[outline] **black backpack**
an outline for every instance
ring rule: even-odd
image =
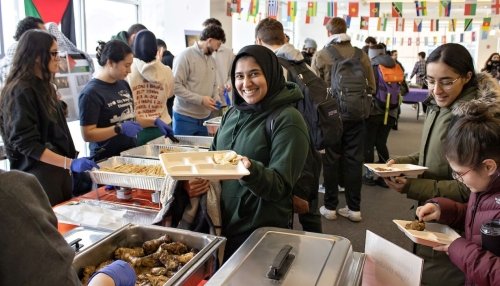
[[[318,196],[319,183],[322,165],[322,158],[320,153],[315,148],[312,143],[312,139],[310,139],[311,143],[309,145],[306,161],[299,178],[293,187],[292,192],[295,195],[310,202]],[[275,119],[287,105],[286,105],[273,110],[266,119],[266,136],[269,147],[271,145],[274,123]]]
[[[293,61],[278,57],[279,62],[288,71],[287,80],[296,83],[302,92],[304,96],[303,100],[297,102],[295,106],[303,116],[307,124],[311,139],[314,146],[317,150],[321,150],[327,147],[331,147],[340,141],[343,132],[342,123],[337,101],[328,94],[328,87],[324,80],[315,75],[310,69],[304,61]]]
[[[372,101],[371,96],[368,96],[368,82],[361,61],[362,51],[358,48],[354,47],[354,55],[350,58],[343,58],[338,51],[332,44],[325,48],[330,54],[333,59],[333,64],[331,68],[331,90],[332,94],[337,100],[340,108],[342,119],[346,121],[357,121],[365,119],[370,115],[371,103]]]

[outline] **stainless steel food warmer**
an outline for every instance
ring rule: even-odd
[[[364,254],[353,252],[350,241],[340,236],[321,234],[277,228],[262,228],[255,231],[234,254],[209,281],[206,285],[216,286],[223,285],[316,285],[360,285],[362,271],[365,259]]]

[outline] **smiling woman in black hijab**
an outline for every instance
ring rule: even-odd
[[[227,180],[221,181],[222,190],[221,197],[222,233],[227,239],[225,254],[225,260],[237,249],[252,232],[258,228],[267,226],[289,228],[292,216],[292,187],[298,179],[304,164],[308,149],[308,131],[301,114],[291,104],[303,98],[302,94],[295,84],[285,82],[282,69],[275,54],[270,50],[262,46],[252,45],[243,48],[235,57],[231,74],[234,96],[234,108],[227,112],[214,139],[212,150],[233,150],[244,157],[243,162],[251,173],[239,180]],[[275,110],[289,105],[281,111],[274,121],[272,134],[267,135],[265,126],[267,117]],[[195,182],[190,182],[190,197],[204,194],[207,190],[199,180]]]

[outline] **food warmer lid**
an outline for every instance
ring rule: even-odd
[[[359,285],[364,261],[364,255],[359,253],[353,253],[350,241],[342,237],[330,235],[276,228],[260,228],[253,233],[235,253],[208,282],[207,285],[241,285],[242,281],[246,281],[247,285]]]

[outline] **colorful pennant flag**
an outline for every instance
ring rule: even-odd
[[[401,2],[392,2],[392,17],[402,17],[403,5],[403,3]]]
[[[414,19],[414,32],[421,32],[422,30],[422,19]]]
[[[380,15],[380,3],[378,2],[373,2],[371,3],[370,4],[370,17],[379,17]]]
[[[439,31],[439,19],[431,19],[430,27],[430,31],[432,32],[435,31]]]
[[[467,15],[472,16],[476,15],[477,1],[478,0],[465,0],[464,13],[464,15]]]
[[[387,18],[385,17],[381,18],[378,18],[377,29],[379,31],[386,31],[387,25]]]
[[[268,11],[268,17],[271,18],[276,19],[278,15],[279,7],[279,1],[277,0],[268,0],[268,8],[267,13]]]
[[[448,17],[450,16],[451,6],[451,0],[441,0],[439,3],[439,16],[442,17]]]
[[[346,23],[348,29],[349,27],[350,29],[351,18],[352,17],[348,15],[344,15],[344,19]]]
[[[482,31],[486,31],[486,32],[490,30],[491,24],[491,17],[487,17],[483,19],[482,30]]]
[[[248,11],[248,15],[251,16],[257,16],[259,9],[259,0],[250,0],[249,8]]]
[[[472,18],[468,18],[464,20],[464,31],[472,31],[472,23],[473,19]]]
[[[351,17],[358,17],[359,13],[359,2],[349,2],[349,8],[348,15]]]
[[[437,45],[437,36],[434,36],[433,39],[433,45]]]
[[[427,14],[427,8],[426,1],[415,1],[416,9],[416,15],[419,16],[426,16]]]
[[[491,4],[492,14],[494,14],[499,15],[500,13],[500,0],[492,0],[492,6]]]
[[[455,32],[456,31],[456,27],[457,19],[450,19],[449,24],[449,29],[447,29],[451,32]]]
[[[447,35],[443,35],[442,38],[442,44],[446,44],[447,41],[446,36]]]
[[[368,30],[369,28],[369,17],[367,16],[362,16],[360,20],[360,29],[363,30]]]
[[[288,21],[290,22],[294,22],[297,14],[297,1],[288,1],[287,6],[287,13]]]
[[[317,16],[317,1],[308,1],[308,8],[307,10],[305,23],[308,24],[311,22],[311,17],[313,17]]]
[[[405,19],[403,18],[396,18],[396,31],[400,31],[404,32]]]
[[[327,2],[327,16],[331,18],[333,17],[337,17],[337,2],[332,1],[328,1],[330,2]]]
[[[241,11],[241,0],[232,0],[232,2],[231,9],[233,14],[236,13],[240,13]]]

